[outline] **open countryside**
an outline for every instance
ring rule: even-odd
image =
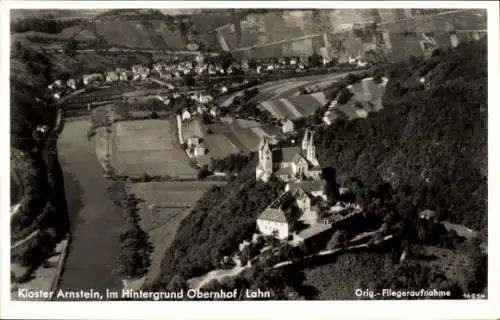
[[[16,15],[12,21],[11,72],[11,253],[12,297],[22,288],[105,291],[126,289],[132,292],[171,292],[193,289],[206,293],[253,290],[270,292],[264,300],[360,300],[373,298],[354,294],[357,287],[378,291],[387,288],[429,289],[447,293],[446,299],[487,298],[488,225],[487,212],[487,50],[486,9],[414,9],[216,9],[173,13],[152,9],[115,9],[102,11],[68,10],[62,18],[51,10]],[[225,300],[215,294],[205,300]],[[243,294],[232,300],[248,300]]]

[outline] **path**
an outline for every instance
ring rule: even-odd
[[[245,270],[250,268],[252,266],[249,264],[245,266],[237,265],[231,269],[216,269],[209,272],[199,277],[189,279],[188,282],[190,288],[198,290],[208,283],[213,280],[217,280],[219,281],[227,277],[233,277],[238,275]],[[363,243],[365,244],[360,244],[342,248],[337,248],[328,250],[324,250],[314,254],[306,256],[299,260],[293,261],[292,260],[279,262],[273,266],[273,269],[281,268],[295,263],[304,261],[304,260],[320,256],[324,256],[338,253],[346,250],[350,250],[370,247],[368,243]],[[373,245],[381,243],[392,239],[394,235],[388,235],[383,238],[379,240],[373,242]]]

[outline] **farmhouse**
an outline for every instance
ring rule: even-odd
[[[110,82],[115,82],[119,80],[119,76],[116,72],[112,71],[106,73],[106,77],[105,81],[109,83]]]
[[[286,118],[285,119],[281,121],[282,131],[284,133],[290,133],[294,131],[294,123],[290,119]]]
[[[185,121],[183,120],[187,120],[191,119],[191,114],[188,110],[184,110],[181,115],[182,120]]]
[[[281,180],[286,182],[300,180],[303,178],[309,178],[315,180],[319,180],[321,171],[318,161],[315,154],[315,148],[313,140],[313,131],[306,130],[301,146],[287,147],[274,150],[271,150],[268,137],[263,137],[258,147],[259,160],[256,170],[256,179],[267,182],[274,172]]]
[[[74,90],[76,90],[76,79],[71,78],[69,79],[68,79],[66,83],[68,87]]]
[[[92,74],[86,74],[82,76],[82,81],[84,85],[87,85],[95,81],[99,81],[103,80],[103,76],[99,73],[94,73]]]
[[[206,104],[213,101],[213,97],[211,95],[207,94],[206,94],[199,92],[194,98],[194,100],[201,104]]]

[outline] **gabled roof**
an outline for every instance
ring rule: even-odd
[[[276,173],[276,175],[290,175],[294,172],[292,172],[292,168],[290,167],[283,167],[285,168],[280,168]]]
[[[301,154],[297,153],[293,156],[292,161],[293,163],[298,164],[298,162],[302,159],[304,159],[305,161],[305,159]],[[307,163],[307,160],[306,161]]]
[[[288,222],[286,218],[285,213],[280,209],[276,209],[266,208],[257,219],[266,220],[281,222],[287,223]]]
[[[289,184],[291,192],[295,192],[295,190],[301,189],[306,192],[309,193],[317,191],[322,191],[324,187],[324,181],[322,180],[318,180],[314,181],[303,181]]]
[[[292,162],[295,155],[297,154],[301,155],[301,150],[299,146],[296,146],[292,147],[287,147],[279,149],[273,151],[273,160],[276,162]]]

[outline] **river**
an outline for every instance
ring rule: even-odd
[[[59,289],[71,291],[76,290],[118,290],[122,287],[120,278],[113,273],[120,248],[119,235],[124,222],[117,207],[113,204],[107,191],[111,183],[103,178],[102,169],[95,155],[95,142],[87,140],[86,135],[87,130],[90,126],[89,121],[83,121],[67,122],[59,140],[59,156],[64,175],[65,189],[72,226],[72,242],[61,279]]]

